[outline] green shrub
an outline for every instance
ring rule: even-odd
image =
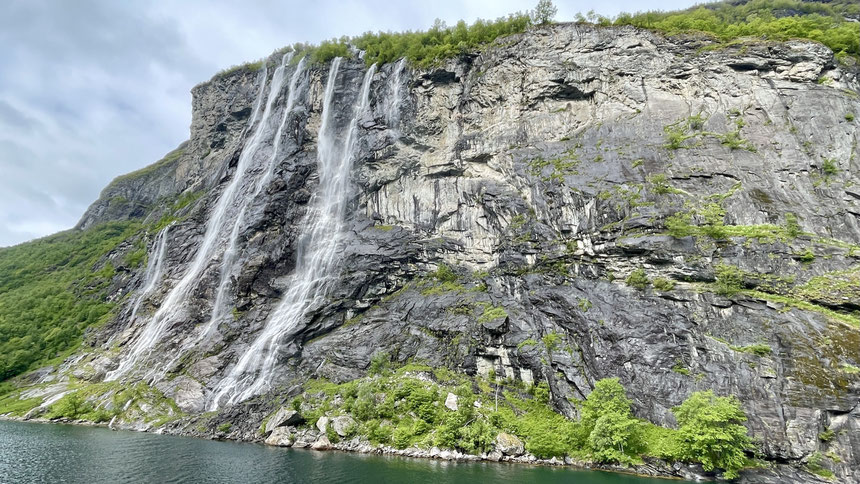
[[[732,349],[742,352],[753,354],[760,357],[767,356],[771,354],[772,350],[770,346],[766,344],[762,343],[753,344],[739,347],[735,346],[732,346]]]
[[[557,13],[557,9],[551,0],[539,0],[535,8],[531,13],[530,18],[535,25],[543,25],[551,23]]]
[[[459,445],[458,446],[468,453],[477,454],[491,450],[494,441],[499,432],[495,428],[483,419],[478,419],[460,429]]]
[[[822,161],[821,169],[822,173],[826,176],[831,176],[835,175],[839,172],[837,163],[835,159],[826,159]]]
[[[802,232],[796,216],[795,214],[791,213],[787,213],[785,216],[785,224],[784,226],[786,235],[791,238],[795,238],[802,234]]]
[[[371,420],[364,423],[364,433],[373,444],[388,444],[392,442],[394,432],[394,428],[391,425],[382,423],[378,420]]]
[[[726,238],[727,234],[724,222],[725,212],[720,203],[709,203],[698,211],[705,221],[705,225],[701,227],[701,231],[706,235],[717,240]]]
[[[545,404],[549,403],[551,394],[549,385],[545,382],[542,381],[532,387],[532,390],[536,401]]]
[[[737,267],[720,263],[716,268],[716,293],[729,298],[744,289],[744,273]]]
[[[391,357],[387,352],[380,352],[373,355],[370,361],[368,369],[368,373],[372,375],[381,374],[390,369]]]
[[[680,190],[676,189],[669,184],[667,176],[664,174],[655,174],[647,177],[646,180],[651,186],[651,191],[656,194],[663,195],[663,194],[680,193]]]
[[[695,392],[679,406],[672,410],[679,424],[679,438],[681,454],[684,458],[702,463],[704,470],[709,471],[723,469],[726,478],[731,479],[738,477],[738,472],[747,462],[745,452],[753,447],[747,434],[747,430],[743,423],[747,420],[738,400],[733,397],[717,397],[711,390],[702,392]]]
[[[684,126],[679,125],[671,125],[664,127],[665,139],[666,142],[664,147],[671,150],[676,150],[684,147],[683,143],[691,137],[686,134],[686,130]]]
[[[488,322],[501,318],[509,317],[507,311],[501,306],[494,306],[487,304],[489,305],[484,306],[484,310],[477,320],[481,323]]]
[[[588,444],[591,449],[594,460],[598,462],[616,462],[631,465],[634,461],[635,452],[631,453],[631,449],[636,443],[636,436],[640,423],[629,414],[608,412],[599,417],[596,421],[593,429],[588,438]]]
[[[816,257],[814,253],[811,249],[807,248],[797,256],[800,261],[804,263],[810,263],[814,261]]]
[[[855,115],[852,113],[846,113],[844,117],[846,121],[851,122],[853,122],[855,119]]]
[[[625,281],[627,285],[636,288],[640,290],[644,290],[651,283],[645,272],[643,268],[638,268],[630,273],[630,274]]]
[[[640,439],[643,446],[642,453],[651,456],[672,462],[681,460],[682,456],[680,443],[677,430],[658,426],[648,422],[641,422],[639,429]]]
[[[393,62],[405,57],[414,65],[421,67],[428,67],[442,60],[476,50],[500,37],[525,31],[531,24],[531,19],[527,14],[517,13],[491,21],[479,20],[470,25],[461,20],[453,27],[446,26],[444,22],[438,21],[427,31],[395,33],[388,32],[368,33],[349,39],[339,39],[338,43],[345,46],[350,42],[359,49],[365,51],[364,59],[367,65]],[[335,55],[335,50],[342,47],[330,46],[325,54],[318,54],[312,59],[324,62]]]
[[[617,377],[596,381],[594,389],[586,398],[581,407],[580,432],[587,437],[586,443],[594,459],[599,462],[616,462],[630,464],[638,453],[639,433],[639,422],[632,416],[631,403]]]
[[[562,337],[560,334],[552,332],[547,334],[542,337],[542,340],[547,350],[550,354],[554,352],[558,347]]]
[[[585,298],[580,298],[578,302],[578,306],[582,312],[586,312],[593,307],[593,305],[589,299]]]
[[[816,451],[808,458],[807,463],[807,469],[812,473],[825,478],[830,479],[834,477],[834,475],[832,471],[824,467],[823,465],[825,457],[821,453]]]
[[[669,235],[675,238],[681,238],[693,235],[696,233],[695,227],[691,225],[691,214],[684,212],[678,212],[671,216],[667,217],[665,224]]]
[[[653,280],[653,285],[656,289],[660,291],[667,292],[673,290],[675,286],[675,282],[670,279],[662,277],[658,277]]]
[[[85,414],[93,411],[92,405],[87,402],[79,393],[74,391],[65,395],[59,400],[52,405],[47,415],[50,419],[63,417],[72,419],[76,419]]]

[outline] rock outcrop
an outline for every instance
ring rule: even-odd
[[[668,38],[637,29],[558,25],[503,39],[479,54],[463,56],[427,71],[384,65],[371,77],[368,110],[358,117],[345,229],[325,296],[279,340],[274,376],[262,394],[218,409],[218,418],[233,422],[228,438],[257,439],[258,424],[311,377],[343,382],[365,375],[375,354],[388,353],[401,363],[413,360],[467,374],[549,384],[553,407],[571,418],[578,412],[569,400],[586,398],[597,379],[619,376],[633,402],[635,416],[668,426],[676,424],[670,410],[697,389],[739,396],[764,458],[781,464],[775,471],[744,472],[746,482],[801,482],[810,475],[793,469],[818,453],[836,456],[827,466],[844,482],[860,481],[860,331],[854,311],[860,309],[860,162],[857,158],[860,108],[857,72],[838,65],[829,49],[813,42],[757,43],[722,48],[696,36]],[[221,252],[209,262],[151,349],[162,376],[157,388],[193,415],[212,409],[212,394],[272,317],[303,249],[302,228],[320,184],[317,149],[329,65],[308,68],[307,88],[286,120],[270,180],[255,193],[274,143],[265,141],[240,192],[248,207],[228,206],[228,216],[239,217],[236,253]],[[162,164],[112,183],[82,219],[81,228],[126,216],[172,220],[161,285],[146,297],[134,321],[128,307],[110,323],[88,335],[88,346],[74,364],[80,368],[101,360],[110,372],[191,263],[224,185],[234,177],[263,74],[242,70],[194,88],[192,138]],[[329,448],[328,425],[343,438],[352,422],[325,419],[316,436],[289,432],[299,415],[285,409],[265,427],[273,444]],[[334,123],[346,132],[367,67],[358,59],[343,59],[333,95]],[[114,298],[136,293],[144,283],[142,271],[117,274]],[[203,338],[223,281],[225,314]],[[496,445],[501,455],[522,455],[522,443],[513,437]],[[124,378],[142,380],[150,368],[139,367]],[[232,273],[221,276],[228,257],[236,258]],[[275,120],[286,102],[286,94],[276,99]],[[444,265],[453,277],[437,276]],[[195,433],[177,424],[173,432]]]

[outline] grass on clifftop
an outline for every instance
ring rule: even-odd
[[[77,347],[86,328],[106,322],[115,304],[105,301],[103,293],[116,272],[112,263],[98,264],[101,259],[118,245],[140,229],[140,225],[132,222],[112,222],[82,231],[71,230],[12,247],[0,249],[0,363],[0,381],[22,373]]]
[[[820,42],[834,51],[839,59],[860,58],[860,22],[850,21],[848,17],[860,19],[860,4],[853,0],[835,0],[828,2],[793,0],[753,0],[746,2],[714,2],[679,11],[655,11],[619,14],[615,19],[590,12],[586,15],[577,14],[573,20],[578,23],[605,26],[629,25],[671,35],[687,33],[703,33],[713,36],[725,44],[744,38],[783,41],[793,39],[807,39]],[[355,49],[363,51],[366,64],[385,64],[405,58],[414,66],[427,68],[447,59],[471,52],[476,52],[500,38],[551,23],[555,13],[551,2],[544,0],[533,10],[527,13],[518,12],[495,20],[478,20],[470,25],[462,20],[452,27],[437,19],[433,26],[425,31],[389,32],[368,32],[359,36],[327,40],[318,44],[298,43],[275,51],[268,62],[277,62],[285,52],[295,52],[294,63],[306,54],[312,62],[323,63],[338,57],[349,57]],[[216,79],[244,69],[253,72],[262,68],[265,61],[261,60],[227,68],[215,75]]]
[[[719,2],[706,4],[682,11],[668,12],[652,11],[633,15],[624,13],[614,19],[598,18],[597,22],[602,24],[631,25],[673,35],[690,32],[704,32],[715,36],[724,42],[747,37],[780,41],[795,39],[808,39],[821,42],[840,56],[860,56],[860,23],[847,20],[847,16],[860,17],[860,4],[853,0],[835,0],[827,3],[797,0],[752,0],[741,4],[734,4],[739,2]]]

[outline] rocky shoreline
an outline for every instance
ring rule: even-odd
[[[596,470],[671,480],[693,480],[697,481],[710,480],[699,466],[677,464],[671,465],[658,459],[649,459],[643,464],[632,467],[601,465],[565,458],[540,459],[522,449],[522,444],[505,449],[508,453],[496,450],[478,455],[463,453],[458,451],[434,447],[427,449],[412,447],[401,449],[385,445],[374,445],[368,441],[357,437],[335,443],[331,442],[324,432],[292,427],[279,427],[264,439],[236,439],[213,435],[206,436],[185,432],[174,432],[165,428],[147,429],[124,426],[116,427],[108,423],[97,423],[81,420],[62,419],[52,420],[41,418],[26,418],[0,415],[0,420],[45,424],[63,424],[105,428],[115,431],[133,431],[176,436],[200,438],[211,440],[256,443],[278,447],[302,449],[317,451],[333,451],[403,457],[409,458],[442,460],[456,462],[486,462],[564,467],[579,470]]]
[[[541,459],[525,451],[522,442],[515,436],[502,433],[496,440],[493,451],[476,455],[448,449],[409,447],[403,449],[381,444],[375,445],[360,437],[354,437],[336,442],[331,442],[327,435],[328,427],[337,417],[331,418],[322,431],[315,424],[313,428],[300,428],[285,423],[302,423],[295,420],[288,413],[272,416],[273,426],[267,424],[262,438],[231,437],[220,431],[206,434],[190,430],[190,425],[171,427],[132,426],[127,424],[97,423],[83,420],[31,418],[0,415],[0,420],[47,424],[64,424],[106,428],[115,431],[131,431],[221,441],[253,443],[277,447],[300,449],[323,452],[334,451],[422,459],[441,460],[455,462],[487,462],[501,464],[565,467],[575,470],[603,471],[658,479],[696,481],[722,481],[721,476],[705,472],[699,464],[670,463],[656,458],[646,458],[642,464],[628,467],[618,465],[598,464],[568,457]],[[780,464],[765,468],[742,470],[738,483],[751,482],[777,484],[803,477],[805,482],[818,483],[830,483],[831,481],[804,473],[787,464]],[[331,426],[338,435],[337,428],[346,435],[345,426]]]

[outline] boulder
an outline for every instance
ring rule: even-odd
[[[351,429],[355,424],[354,419],[348,416],[339,416],[331,419],[330,423],[334,431],[341,437],[345,437]]]
[[[317,440],[319,436],[314,432],[310,430],[303,430],[296,433],[294,440],[293,447],[300,448],[305,448],[309,447]]]
[[[458,397],[454,394],[449,392],[444,403],[447,408],[452,411],[458,411]]]
[[[266,422],[265,433],[268,434],[272,432],[279,427],[300,425],[300,423],[304,422],[304,418],[300,414],[300,413],[292,409],[286,407],[282,407]]]
[[[327,436],[323,435],[310,446],[314,450],[327,450],[331,449],[332,445]]]
[[[316,423],[316,427],[321,433],[325,434],[327,430],[330,420],[327,416],[323,416],[318,419]]]
[[[524,444],[519,438],[514,435],[503,432],[498,434],[495,440],[495,449],[505,455],[514,456],[521,456],[524,452]]]
[[[278,446],[285,447],[289,447],[293,445],[292,434],[287,427],[276,427],[266,439],[265,442],[268,445]]]

